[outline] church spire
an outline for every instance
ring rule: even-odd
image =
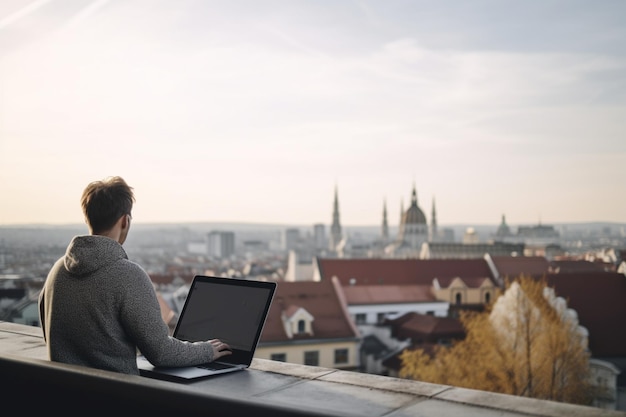
[[[333,218],[330,231],[329,249],[333,251],[336,250],[338,244],[340,243],[342,236],[340,221],[339,209],[338,194],[337,186],[335,186],[334,200],[333,209]]]
[[[433,197],[432,207],[431,218],[431,241],[435,242],[438,238],[438,229],[436,213],[436,209],[435,198]]]
[[[387,243],[389,236],[389,229],[388,224],[387,213],[386,200],[384,200],[383,205],[383,212],[382,233],[382,240]]]

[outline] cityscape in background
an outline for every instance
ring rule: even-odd
[[[399,377],[402,351],[448,345],[466,336],[459,317],[462,310],[481,311],[505,290],[505,279],[529,274],[555,281],[562,301],[571,304],[575,323],[580,313],[585,341],[590,334],[590,375],[602,394],[594,395],[593,406],[610,409],[626,409],[626,339],[622,333],[626,310],[622,307],[626,269],[626,223],[507,224],[505,214],[494,225],[438,224],[434,205],[428,218],[418,205],[414,187],[411,203],[393,226],[384,207],[379,226],[342,226],[336,191],[329,224],[291,225],[236,223],[134,224],[124,246],[130,260],[139,263],[150,276],[159,297],[163,318],[173,330],[195,274],[281,282],[255,357],[271,360]],[[39,327],[37,298],[50,268],[64,253],[72,237],[89,233],[86,225],[30,225],[0,226],[0,320]]]
[[[343,226],[337,186],[329,212],[330,224],[316,223],[308,225],[286,225],[251,223],[218,223],[149,224],[135,223],[124,245],[130,259],[142,265],[150,275],[203,274],[232,277],[243,277],[295,281],[312,280],[311,272],[303,274],[299,264],[311,264],[315,258],[448,259],[482,258],[486,255],[523,256],[543,256],[549,259],[574,259],[597,260],[618,265],[620,251],[626,248],[626,223],[577,223],[508,225],[505,214],[493,225],[475,225],[467,224],[447,225],[439,224],[434,199],[428,216],[418,203],[417,188],[413,184],[410,203],[406,209],[402,206],[397,220],[390,214],[384,201],[378,226]],[[44,278],[55,260],[61,257],[72,237],[89,233],[85,224],[56,226],[48,225],[0,226],[0,276],[33,279]]]
[[[229,276],[255,275],[257,271],[271,272],[274,278],[283,279],[286,272],[290,252],[297,254],[300,259],[318,256],[337,257],[329,248],[330,224],[282,225],[243,223],[206,223],[182,224],[133,224],[133,229],[124,245],[130,259],[139,263],[150,273],[163,274],[192,257],[203,263],[201,271],[212,270],[216,275]],[[0,226],[0,274],[44,279],[53,262],[63,255],[71,237],[87,233],[87,226],[78,225],[40,225]],[[531,225],[509,226],[511,233],[506,240],[524,244],[529,248],[558,247],[561,254],[581,258],[599,256],[613,248],[626,248],[626,223],[597,222],[544,225]],[[343,228],[347,248],[345,257],[371,257],[382,236],[381,226],[351,226]],[[449,242],[463,243],[464,239],[476,243],[498,242],[497,234],[500,224],[490,225],[442,225]],[[398,226],[389,226],[390,237],[398,234]],[[546,226],[551,233],[549,237],[544,237]]]

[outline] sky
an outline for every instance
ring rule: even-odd
[[[619,0],[472,0],[413,1],[283,0],[196,0],[2,0],[0,10],[0,225],[83,223],[79,197],[87,183],[115,175],[123,176],[135,191],[134,222],[230,222],[296,224],[331,223],[334,197],[337,190],[341,225],[380,225],[386,207],[390,226],[398,225],[401,210],[409,207],[413,188],[429,223],[434,204],[438,224],[499,224],[504,214],[509,225],[604,221],[626,223],[626,24],[626,2]]]

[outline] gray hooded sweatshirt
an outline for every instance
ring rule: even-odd
[[[126,252],[117,241],[104,236],[91,235],[74,237],[67,249],[65,255],[56,262],[49,273],[39,298],[40,317],[50,360],[131,374],[139,374],[136,359],[138,349],[154,366],[183,366],[209,362],[213,359],[213,349],[208,341],[191,343],[173,338],[169,334],[169,328],[162,318],[159,303],[152,283],[146,272],[137,264],[128,260]]]

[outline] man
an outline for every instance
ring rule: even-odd
[[[132,209],[135,198],[132,190],[121,177],[113,177],[90,183],[83,192],[81,203],[90,234],[73,238],[64,255],[54,265],[49,273],[39,298],[40,318],[50,360],[130,374],[139,374],[136,359],[138,349],[154,366],[185,366],[209,362],[231,353],[228,345],[216,339],[200,342],[181,341],[170,336],[167,324],[163,321],[155,290],[148,275],[138,264],[131,262],[122,246],[130,230]]]

